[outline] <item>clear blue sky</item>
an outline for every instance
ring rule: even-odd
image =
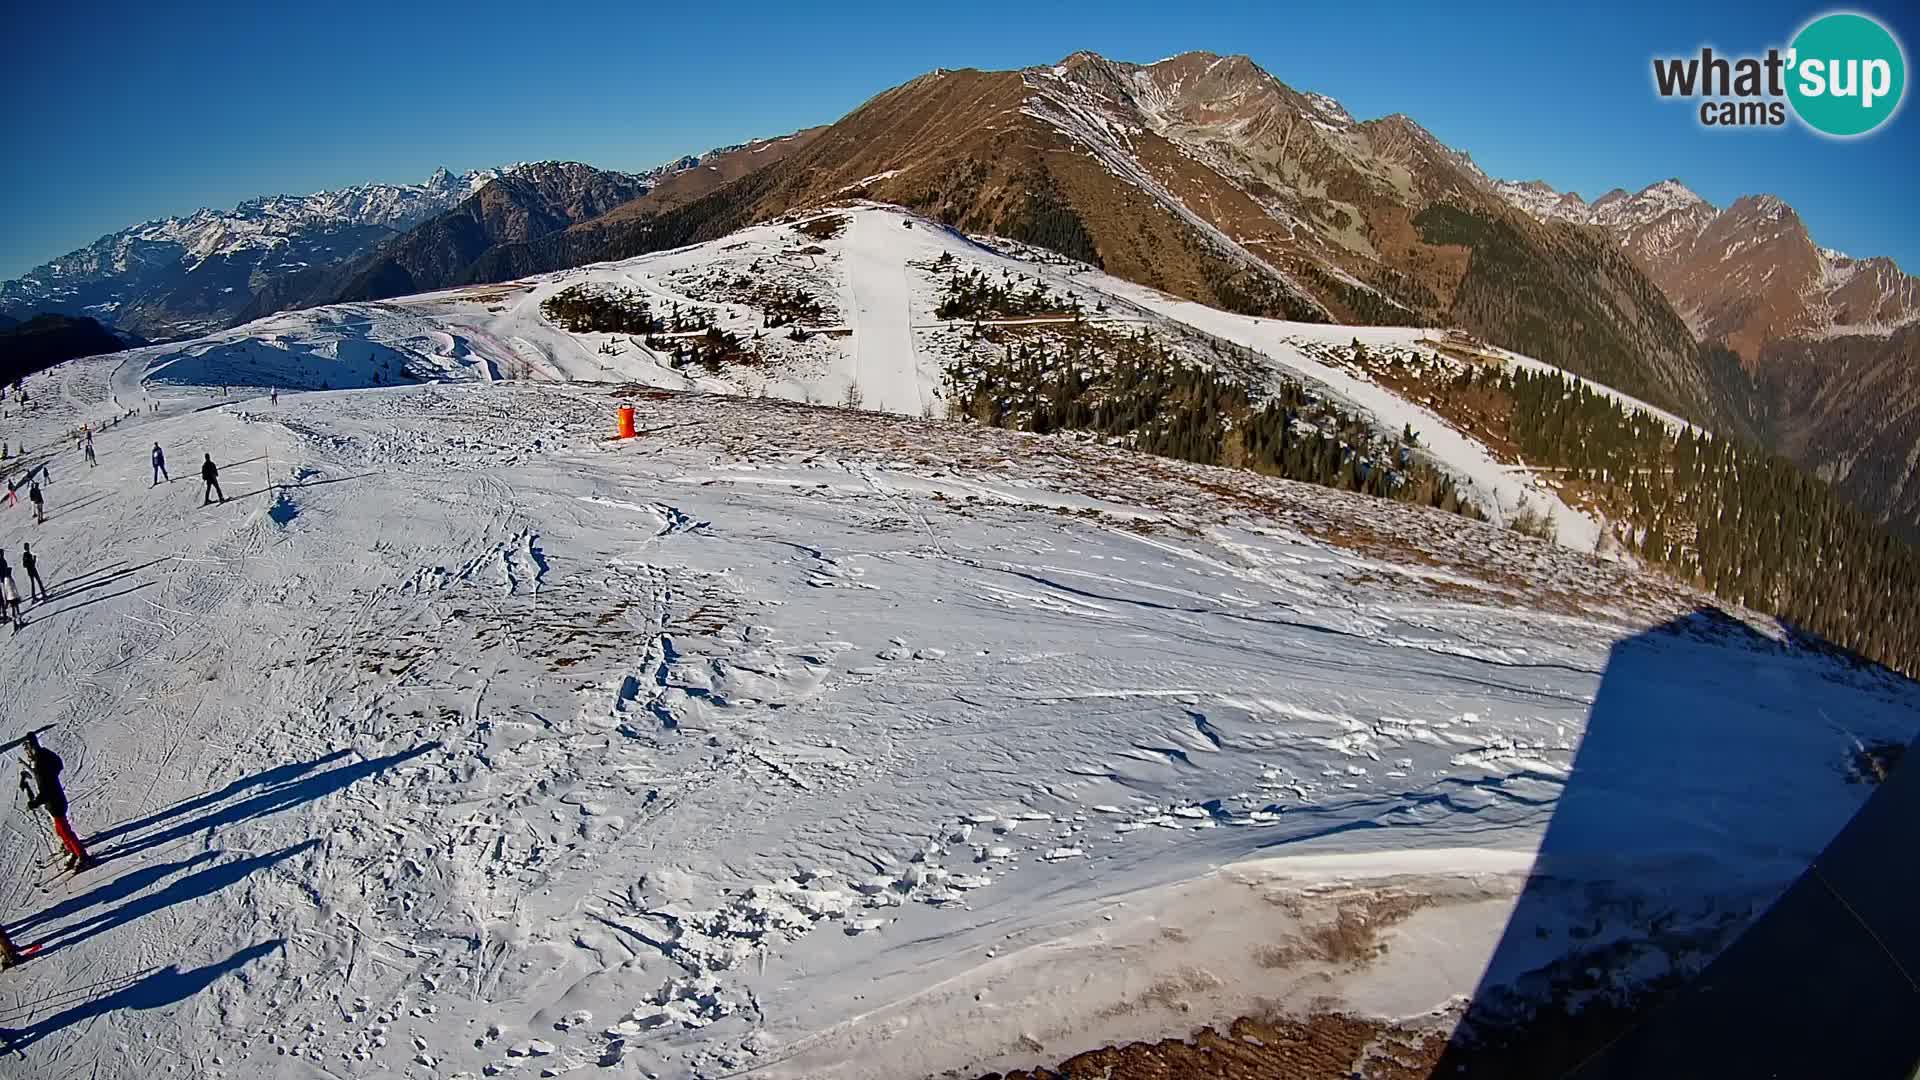
[[[1269,3],[985,2],[946,4],[564,4],[471,2],[422,11],[407,3],[107,2],[23,7],[11,22],[0,86],[6,153],[0,160],[0,279],[131,223],[269,193],[309,191],[370,180],[417,181],[442,164],[457,171],[524,159],[575,159],[611,168],[642,168],[683,153],[834,120],[875,93],[934,67],[1008,68],[1050,62],[1080,48],[1141,62],[1192,49],[1247,54],[1290,86],[1333,94],[1361,119],[1404,111],[1499,177],[1540,178],[1588,197],[1677,175],[1716,204],[1756,191],[1778,194],[1803,212],[1818,242],[1860,255],[1891,254],[1910,272],[1920,271],[1920,213],[1915,213],[1917,109],[1911,103],[1881,132],[1853,143],[1824,140],[1799,129],[1724,134],[1700,129],[1686,105],[1659,101],[1651,91],[1650,57],[1687,54],[1705,43],[1730,52],[1781,44],[1823,7],[1766,3],[1612,5],[1598,12],[1534,3],[1472,13],[1438,4],[1417,12],[1347,1],[1304,12]],[[1912,57],[1920,47],[1920,17],[1902,5],[1852,5],[1891,23]]]

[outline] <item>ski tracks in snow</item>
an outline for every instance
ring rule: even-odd
[[[6,916],[49,950],[0,985],[35,1062],[141,1077],[172,1063],[214,1077],[533,1075],[577,1070],[710,1076],[775,1058],[783,1045],[967,969],[1018,929],[1037,931],[1116,895],[1261,852],[1533,843],[1561,793],[1619,626],[1412,594],[1409,575],[1269,522],[1205,524],[1182,512],[1094,513],[1084,485],[1010,482],[1000,463],[928,470],[849,445],[781,446],[789,428],[742,431],[753,404],[692,397],[639,402],[670,438],[607,446],[607,398],[507,385],[307,397],[297,425],[220,409],[190,430],[232,446],[274,430],[273,459],[354,482],[301,487],[298,516],[274,518],[264,496],[181,514],[182,485],[147,489],[142,457],[109,448],[94,484],[130,513],[53,520],[38,535],[107,582],[30,622],[0,683],[9,714],[53,703],[81,818],[109,863],[42,901],[15,898]],[[1904,703],[1808,656],[1802,675],[1865,730],[1911,724]],[[93,1014],[69,1016],[57,987],[135,985],[165,963],[181,965],[180,995],[109,998]],[[1715,688],[1764,710],[1795,698],[1739,676]],[[810,439],[866,420],[794,410],[768,425],[818,424]],[[188,446],[189,429],[160,418],[155,437]],[[7,835],[6,854],[19,860],[38,837]]]

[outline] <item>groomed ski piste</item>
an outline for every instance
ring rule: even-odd
[[[75,878],[54,873],[46,823],[16,798],[1,843],[0,919],[31,958],[0,976],[0,1075],[25,1077],[974,1076],[1262,1013],[1364,1016],[1411,1032],[1449,1030],[1469,998],[1612,994],[1702,964],[1792,880],[1874,790],[1850,765],[1861,746],[1911,740],[1920,726],[1916,687],[1656,577],[1459,516],[1060,438],[940,422],[940,335],[917,262],[949,249],[1104,294],[1114,318],[1215,320],[1086,270],[1022,261],[884,209],[861,208],[840,236],[816,243],[772,224],[696,248],[509,285],[279,316],[205,339],[68,363],[26,381],[32,402],[5,419],[16,473],[44,462],[50,521],[0,505],[0,546],[31,541],[53,593],[3,645],[0,740],[37,728],[66,761],[74,824],[102,863]],[[815,333],[749,370],[689,375],[635,342],[564,333],[540,317],[539,299],[580,280],[621,280],[687,304],[686,276],[757,259],[832,292],[845,334]],[[1310,332],[1219,315],[1209,334],[1244,337],[1277,365],[1309,362],[1284,342]],[[1488,489],[1520,481],[1461,452],[1447,460]],[[202,507],[201,455],[218,461],[227,501]],[[92,423],[100,465],[84,465],[70,433]],[[639,438],[611,439],[619,405],[636,408]],[[176,479],[151,484],[156,442]],[[855,384],[869,411],[835,407]],[[750,304],[719,314],[750,330]]]

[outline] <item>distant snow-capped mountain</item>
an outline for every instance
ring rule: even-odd
[[[20,319],[42,311],[88,316],[156,340],[200,333],[223,326],[247,303],[255,286],[272,275],[355,258],[414,225],[460,202],[504,170],[478,170],[456,175],[443,168],[419,184],[367,184],[303,195],[275,195],[250,199],[229,210],[202,209],[191,214],[146,221],[105,236],[87,246],[43,264],[17,280],[0,283],[0,312]]]
[[[269,275],[347,260],[365,253],[385,240],[454,205],[502,172],[483,169],[456,175],[442,167],[421,184],[364,184],[306,195],[275,195],[250,199],[229,210],[202,209],[191,214],[146,221],[104,236],[87,246],[43,264],[17,280],[0,283],[0,312],[20,319],[41,312],[88,316],[149,338],[162,339],[205,332],[222,326],[249,301],[253,287]]]
[[[1912,536],[1920,527],[1920,415],[1912,406],[1920,387],[1920,282],[1886,257],[1857,259],[1816,243],[1794,208],[1774,195],[1748,195],[1719,209],[1677,180],[1665,180],[1634,193],[1614,189],[1591,204],[1539,182],[1497,184],[1509,201],[1536,218],[1598,227],[1641,267],[1701,341],[1727,350],[1738,359],[1717,367],[1714,379],[1733,429],[1776,449],[1829,482],[1870,513]]]
[[[224,327],[279,293],[288,280],[361,260],[401,235],[462,205],[494,181],[507,180],[561,191],[598,186],[631,198],[674,176],[701,166],[706,157],[685,156],[640,173],[618,173],[572,162],[535,161],[455,174],[442,167],[419,184],[364,184],[306,195],[271,195],[248,200],[229,210],[202,209],[191,214],[146,221],[108,235],[0,285],[0,315],[21,320],[43,312],[89,317],[155,341],[199,334]],[[588,201],[589,217],[608,208]]]
[[[1555,220],[1600,227],[1616,240],[1659,287],[1702,340],[1723,343],[1751,362],[1768,341],[1855,334],[1882,335],[1920,320],[1920,284],[1886,258],[1858,259],[1816,244],[1793,207],[1773,195],[1744,196],[1721,210],[1676,179],[1667,179],[1633,193],[1617,188],[1588,204],[1573,192],[1561,193],[1541,181],[1496,182],[1496,188],[1514,205],[1541,221]]]

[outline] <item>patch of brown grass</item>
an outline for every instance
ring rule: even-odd
[[[1281,944],[1267,944],[1255,950],[1253,959],[1263,968],[1286,968],[1309,962],[1355,967],[1371,962],[1385,950],[1380,934],[1433,902],[1431,896],[1369,891],[1344,898],[1337,904],[1333,919],[1310,928],[1300,939]],[[1300,917],[1320,904],[1311,898],[1290,894],[1268,896],[1268,901]]]
[[[1332,1012],[1301,1019],[1278,1015],[1237,1019],[1224,1032],[1208,1027],[1187,1038],[1112,1047],[1077,1055],[1053,1069],[1018,1070],[983,1080],[1296,1080],[1343,1080],[1360,1074],[1379,1080],[1414,1080],[1426,1077],[1447,1043],[1445,1032],[1406,1027]]]
[[[845,229],[849,220],[845,215],[831,214],[812,219],[795,225],[796,230],[813,239],[823,241],[839,236]]]

